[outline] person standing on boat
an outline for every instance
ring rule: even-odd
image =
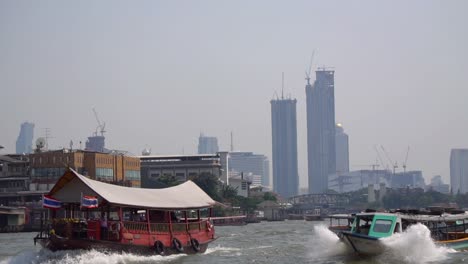
[[[108,231],[108,225],[107,218],[105,213],[103,213],[100,220],[101,232],[101,240],[103,240],[107,239]]]

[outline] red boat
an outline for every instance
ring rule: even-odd
[[[194,183],[188,181],[177,186],[163,189],[144,189],[119,186],[92,180],[70,169],[60,178],[47,196],[54,201],[59,201],[58,209],[52,209],[48,212],[50,216],[46,229],[42,231],[34,238],[34,243],[39,242],[42,246],[51,250],[90,249],[120,251],[145,254],[155,254],[166,255],[180,253],[192,254],[205,252],[209,243],[215,240],[215,231],[211,221],[212,207],[217,203]]]

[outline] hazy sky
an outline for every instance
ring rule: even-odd
[[[451,148],[468,147],[468,15],[468,1],[176,1],[35,1],[1,0],[0,5],[0,125],[0,144],[6,147],[1,153],[13,153],[21,122],[30,121],[36,124],[35,137],[45,135],[44,128],[51,128],[51,147],[67,146],[72,139],[76,145],[94,132],[97,125],[92,110],[94,106],[106,124],[106,147],[124,149],[138,155],[144,147],[151,147],[154,154],[196,153],[199,132],[218,137],[222,149],[229,149],[229,133],[233,130],[235,149],[265,154],[271,158],[271,130],[270,101],[276,91],[281,91],[281,72],[285,72],[285,92],[298,100],[298,131],[299,169],[302,186],[307,186],[305,92],[304,71],[308,66],[312,50],[316,50],[315,66],[335,66],[336,121],[342,123],[350,138],[350,169],[365,169],[376,160],[375,145],[384,145],[393,160],[401,164],[409,144],[408,169],[422,169],[427,180],[438,174],[449,180],[449,156]]]

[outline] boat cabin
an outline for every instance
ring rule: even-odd
[[[394,214],[380,213],[362,213],[355,216],[352,227],[351,232],[377,238],[389,237],[394,233],[402,231],[401,219]]]

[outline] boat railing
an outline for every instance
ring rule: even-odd
[[[186,233],[187,231],[191,233],[196,233],[202,231],[204,231],[207,225],[208,220],[204,219],[199,221],[182,222],[168,223],[150,223],[149,226],[150,232],[156,234],[165,234],[171,232],[171,225],[172,227],[172,233]],[[148,233],[148,222],[140,222],[124,221],[123,224],[125,229],[132,233]]]
[[[431,236],[436,240],[450,240],[463,238],[468,237],[468,233],[466,232],[468,227],[468,223],[464,223],[462,224],[447,224],[443,226],[430,227],[429,229],[431,232]]]
[[[147,233],[148,231],[148,226],[146,222],[140,222],[124,221],[123,224],[124,228],[132,233]]]

